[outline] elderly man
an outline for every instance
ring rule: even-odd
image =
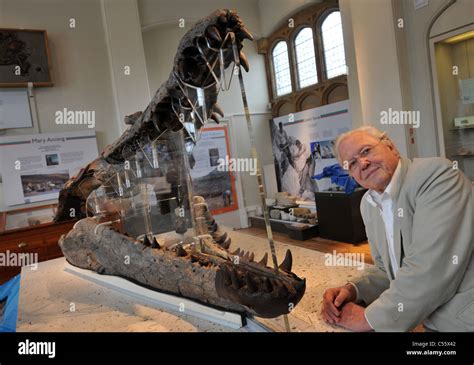
[[[335,144],[335,151],[341,164],[360,185],[368,189],[361,202],[361,210],[375,266],[371,268],[359,279],[339,287],[327,289],[324,294],[321,315],[327,321],[354,331],[408,331],[423,322],[428,331],[474,331],[474,233],[474,202],[472,184],[453,162],[443,158],[421,158],[411,161],[400,156],[396,146],[385,134],[372,127],[363,127],[340,135]]]

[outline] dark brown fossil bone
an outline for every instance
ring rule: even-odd
[[[284,260],[280,265],[279,268],[288,272],[291,272],[292,266],[292,255],[290,250],[289,249],[286,253]]]
[[[86,218],[79,221],[73,230],[61,238],[59,244],[69,262],[76,266],[96,271],[101,274],[120,276],[159,291],[180,295],[197,301],[227,310],[257,315],[263,317],[273,317],[288,313],[301,299],[305,290],[305,281],[298,278],[295,274],[281,271],[277,275],[272,268],[240,258],[238,266],[234,264],[231,256],[225,258],[202,252],[194,252],[179,245],[176,252],[165,248],[157,250],[129,238],[105,226],[97,227],[97,222],[91,218]],[[214,243],[209,235],[204,235],[206,249],[212,249]],[[123,257],[130,257],[130,263],[124,262]]]
[[[154,236],[151,246],[151,248],[160,249],[161,249],[161,247],[157,241],[155,237]]]

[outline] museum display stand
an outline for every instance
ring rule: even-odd
[[[291,239],[300,240],[307,240],[317,236],[318,234],[318,223],[314,224],[305,223],[297,222],[297,220],[291,221],[285,220],[283,219],[271,218],[269,219],[272,230],[278,232],[287,234]],[[250,226],[260,228],[265,228],[265,222],[263,216],[250,216],[249,218]],[[278,210],[289,215],[291,207],[268,206],[269,215],[272,210]]]

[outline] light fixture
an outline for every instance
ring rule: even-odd
[[[446,39],[442,42],[445,43],[449,43],[451,44],[456,43],[467,40],[473,38],[474,38],[474,30],[472,30]]]

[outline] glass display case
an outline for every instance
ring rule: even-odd
[[[155,238],[159,239],[160,235],[174,232],[181,241],[187,242],[192,240],[195,235],[194,228],[194,222],[191,210],[191,182],[188,167],[188,155],[184,143],[183,131],[166,134],[166,138],[156,139],[140,146],[138,150],[130,153],[130,158],[125,160],[123,164],[114,165],[115,175],[90,194],[87,199],[87,214],[101,223],[110,225],[119,232],[140,239],[147,237],[150,242]]]
[[[9,232],[7,231],[17,230],[36,227],[36,226],[45,224],[52,223],[56,212],[57,204],[50,204],[34,207],[25,208],[4,212],[0,212],[0,233]]]
[[[435,93],[441,154],[452,161],[456,161],[459,168],[474,182],[474,59],[473,55],[474,45],[474,28],[470,27],[454,31],[432,39],[431,45],[434,67]]]

